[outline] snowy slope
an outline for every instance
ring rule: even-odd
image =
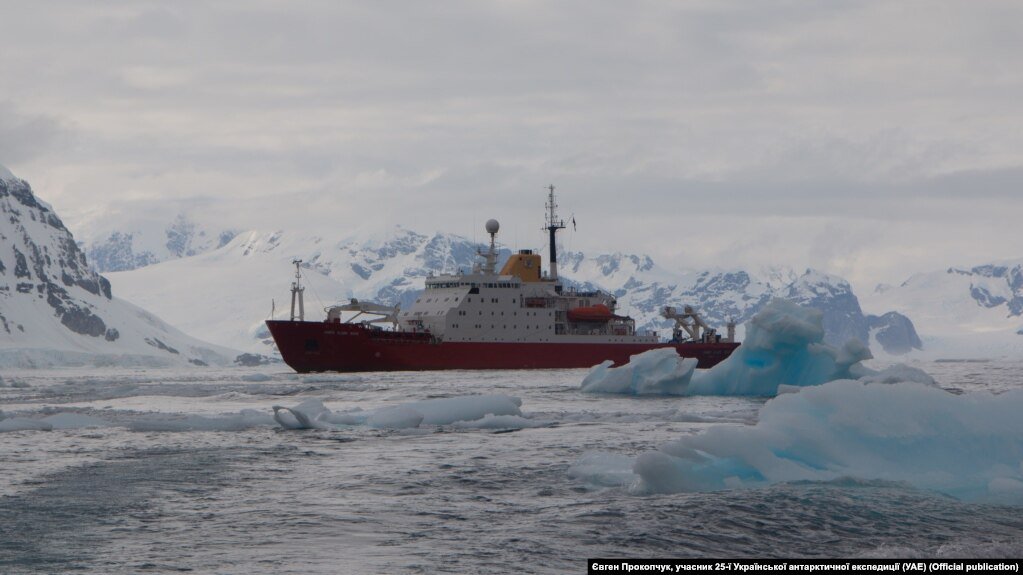
[[[246,231],[223,248],[193,257],[172,260],[127,272],[116,272],[108,274],[116,289],[138,304],[173,320],[182,330],[233,348],[259,352],[271,351],[272,342],[263,322],[271,316],[272,307],[276,304],[276,318],[287,318],[290,284],[294,277],[291,252],[276,241],[277,234],[263,235]],[[305,272],[307,317],[321,319],[324,315],[322,308],[334,299],[324,300],[317,296],[333,297],[350,293],[344,282],[336,281],[318,273]]]
[[[101,211],[88,214],[74,225],[80,244],[92,266],[101,273],[130,270],[160,262],[203,253],[226,245],[238,232],[207,221],[213,216],[193,213],[184,206],[136,201],[121,205],[107,206]]]
[[[255,352],[272,351],[262,323],[271,311],[271,298],[276,299],[277,318],[285,317],[294,259],[302,259],[309,288],[306,293],[308,319],[322,319],[326,305],[353,298],[406,305],[415,299],[428,275],[469,270],[476,261],[477,246],[464,237],[443,233],[427,234],[398,227],[361,237],[328,237],[291,231],[243,232],[218,250],[108,275],[118,291],[136,303],[173,319],[179,327],[204,339]],[[712,324],[721,327],[730,319],[744,323],[773,297],[786,297],[824,310],[829,342],[843,343],[847,337],[869,338],[866,318],[846,281],[808,270],[804,275],[777,269],[768,270],[763,278],[743,270],[668,271],[646,256],[619,253],[591,256],[578,252],[563,252],[559,258],[561,277],[572,286],[603,289],[617,295],[621,310],[637,319],[638,328],[670,333],[671,323],[658,316],[663,306],[693,304]],[[509,255],[503,249],[498,263]]]
[[[187,336],[144,310],[114,297],[108,280],[90,268],[70,233],[49,205],[35,197],[29,184],[4,169],[0,171],[0,332],[0,365],[36,366],[93,363],[139,364],[154,365],[228,363],[237,355],[230,350],[208,344]]]
[[[924,347],[940,357],[1018,357],[1023,351],[1023,335],[1018,333],[1023,327],[1023,260],[1011,260],[975,266],[971,268],[953,268],[914,275],[899,286],[880,286],[864,300],[869,309],[892,309],[911,316],[924,341]]]
[[[343,239],[330,241],[320,236],[295,233],[250,231],[239,234],[224,247],[197,256],[172,260],[130,271],[108,274],[120,293],[124,293],[138,304],[176,319],[176,325],[189,333],[236,348],[259,352],[271,351],[272,343],[263,323],[276,304],[276,318],[285,318],[290,312],[290,285],[294,278],[293,259],[303,259],[306,309],[308,319],[323,319],[327,305],[353,298],[407,304],[413,301],[428,274],[470,269],[474,261],[475,247],[459,238],[443,234],[428,236],[397,227],[391,232],[357,240]],[[508,256],[507,250],[502,250],[502,259]]]

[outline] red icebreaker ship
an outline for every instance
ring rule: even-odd
[[[468,274],[427,277],[424,291],[408,310],[357,301],[327,309],[326,321],[304,321],[300,261],[296,261],[296,280],[292,286],[291,321],[273,320],[266,322],[285,362],[298,372],[481,369],[537,369],[589,367],[610,359],[616,366],[626,363],[631,355],[657,348],[672,347],[683,357],[698,358],[700,368],[711,367],[729,356],[739,344],[734,341],[734,324],[729,324],[727,336],[718,335],[687,305],[680,314],[672,307],[663,308],[661,315],[676,322],[671,341],[661,341],[655,333],[636,333],[634,319],[616,314],[616,298],[601,291],[583,292],[564,288],[558,277],[554,234],[565,225],[557,217],[552,185],[547,205],[547,230],[550,235],[550,273],[542,274],[540,256],[527,249],[511,256],[497,273],[495,244],[499,223],[490,219],[485,226],[491,237],[489,251],[479,253],[484,261]],[[358,312],[343,322],[343,312]],[[375,316],[357,323],[366,313]],[[390,329],[381,328],[379,324],[390,324]]]

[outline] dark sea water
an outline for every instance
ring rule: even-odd
[[[299,376],[278,365],[255,370],[60,370],[5,373],[0,408],[7,414],[37,418],[59,412],[98,417],[112,424],[106,427],[0,433],[0,573],[583,573],[587,557],[1023,557],[1023,511],[1019,507],[973,504],[909,486],[851,477],[831,482],[780,484],[760,489],[641,496],[620,485],[608,487],[576,478],[568,470],[586,454],[596,451],[633,457],[675,438],[717,425],[754,424],[764,398],[639,398],[584,394],[577,389],[585,371],[411,373]],[[271,405],[291,405],[316,397],[335,411],[396,405],[416,400],[476,393],[504,394],[522,398],[522,415],[543,426],[508,431],[435,426],[392,431],[358,426],[340,430],[285,430],[274,424],[223,424],[223,415],[250,409],[269,415]],[[953,393],[999,392],[1021,387],[1023,363],[999,362],[931,362],[920,366]],[[196,415],[208,417],[216,431],[184,430],[205,425],[170,425]]]

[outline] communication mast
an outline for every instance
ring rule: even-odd
[[[555,188],[553,185],[548,185],[549,197],[546,204],[547,211],[546,218],[546,226],[543,228],[549,232],[550,257],[550,280],[558,280],[557,265],[556,234],[557,230],[566,228],[563,220],[558,219],[556,211],[558,206],[555,200],[554,192]]]
[[[486,222],[485,227],[486,231],[490,236],[490,241],[489,250],[485,252],[477,250],[478,255],[485,257],[485,263],[482,270],[486,275],[494,275],[496,272],[496,262],[497,258],[496,243],[496,236],[500,227],[499,222],[495,219],[491,219]]]
[[[291,262],[296,266],[295,282],[292,282],[291,291],[291,321],[295,321],[296,317],[296,299],[298,304],[298,315],[297,317],[299,321],[304,321],[304,288],[301,284],[301,259],[296,259]]]

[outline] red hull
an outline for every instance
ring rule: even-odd
[[[299,372],[340,371],[399,371],[473,369],[525,369],[586,368],[611,359],[616,366],[626,364],[631,356],[654,348],[674,347],[682,357],[698,358],[700,368],[708,368],[728,357],[739,343],[668,343],[646,344],[606,343],[438,342],[434,342],[430,335],[371,330],[355,324],[287,321],[266,321],[286,364]]]

